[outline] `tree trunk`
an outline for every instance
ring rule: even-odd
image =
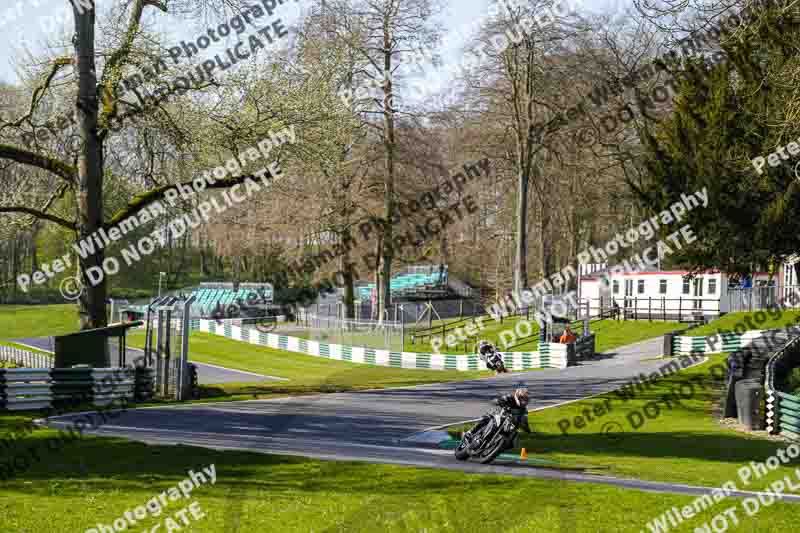
[[[385,211],[383,229],[382,270],[380,290],[381,296],[378,312],[378,322],[382,322],[391,304],[391,266],[393,258],[393,212],[394,190],[394,156],[395,144],[393,94],[393,88],[391,79],[392,57],[391,51],[392,45],[392,37],[387,18],[384,24],[384,78],[383,90],[384,96],[383,102],[384,108],[384,144],[386,152],[386,167],[384,205]]]
[[[343,298],[344,310],[344,319],[355,319],[354,286],[353,266],[350,261],[350,256],[349,252],[346,252],[340,256],[339,263],[339,270],[343,273],[344,294]]]
[[[29,251],[31,258],[31,271],[35,271],[39,270],[38,257],[37,242],[38,228],[38,224],[34,224],[31,232],[30,239],[30,244]]]
[[[73,6],[75,21],[75,58],[78,75],[78,98],[76,104],[81,148],[78,160],[79,191],[78,196],[79,211],[78,232],[80,239],[87,239],[101,227],[103,222],[103,175],[102,148],[97,133],[98,109],[96,68],[95,67],[95,8],[82,8]],[[97,272],[102,266],[105,252],[98,247],[93,254],[80,259],[84,290],[79,301],[80,329],[98,328],[107,326],[106,305],[107,281],[104,276],[93,286],[86,273],[89,268],[94,267]]]
[[[381,308],[382,292],[382,284],[381,265],[382,261],[381,256],[381,251],[383,247],[383,237],[381,233],[378,237],[376,245],[376,252],[377,258],[374,273],[375,295],[375,301],[372,307],[372,319],[379,319],[379,309]]]
[[[11,266],[12,274],[10,279],[16,280],[21,270],[19,258],[18,239],[12,237],[11,241],[12,255]],[[16,299],[17,291],[18,284],[15,282],[10,284],[11,286],[11,295],[12,301]]]
[[[521,169],[518,173],[518,194],[516,214],[516,240],[513,278],[514,292],[519,294],[528,286],[527,269],[527,219],[529,178]]]
[[[546,192],[540,200],[541,212],[540,238],[541,248],[541,276],[544,280],[553,273],[553,255],[551,219],[552,220],[548,196]]]

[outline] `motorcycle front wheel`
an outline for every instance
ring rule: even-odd
[[[466,443],[463,439],[456,448],[454,452],[456,459],[462,461],[466,461],[469,457],[469,453],[468,448]]]

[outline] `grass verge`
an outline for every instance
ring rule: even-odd
[[[487,371],[453,371],[401,369],[340,361],[294,353],[246,343],[203,332],[193,332],[190,339],[192,361],[212,364],[259,374],[284,378],[290,380],[239,384],[203,386],[205,397],[229,396],[233,399],[248,399],[290,394],[303,394],[319,392],[340,392],[378,388],[395,387],[473,379],[493,375]],[[144,336],[138,331],[130,340],[130,346],[142,347]]]
[[[749,330],[761,330],[785,328],[789,326],[796,326],[800,321],[800,310],[783,310],[773,309],[760,311],[729,313],[720,318],[686,332],[685,335],[692,336],[709,336],[715,334],[721,329],[732,333],[740,323]],[[742,325],[738,328],[741,332]]]
[[[160,522],[159,531],[167,531],[164,521],[169,516],[186,532],[235,533],[248,531],[292,533],[325,532],[480,532],[490,523],[494,530],[506,532],[636,532],[646,528],[644,524],[671,507],[690,504],[692,497],[642,492],[594,484],[574,483],[492,475],[476,475],[450,471],[352,462],[329,462],[234,451],[218,451],[186,446],[153,446],[117,439],[86,437],[71,444],[57,454],[48,455],[21,474],[0,483],[0,508],[3,530],[18,533],[61,533],[65,531],[85,531],[100,524],[108,525],[187,478],[187,472],[215,464],[216,482],[194,489],[189,498],[167,502],[160,516],[138,520],[132,531],[149,531]],[[741,531],[790,532],[800,518],[800,506],[778,503],[754,518],[742,516]],[[174,514],[195,499],[205,516],[186,525]],[[699,525],[733,503],[720,503],[686,524]],[[48,439],[56,432],[40,428],[27,439]],[[14,417],[0,416],[0,427],[7,424]]]
[[[676,322],[620,321],[608,319],[590,323],[590,331],[596,335],[596,352],[605,352],[621,346],[632,344],[663,335],[681,328],[683,324]],[[583,329],[582,325],[577,329],[577,333],[582,333]]]
[[[780,467],[769,474],[746,485],[737,479],[737,470],[751,461],[763,461],[789,444],[735,431],[721,425],[711,417],[713,379],[710,373],[711,364],[724,364],[725,356],[713,355],[710,361],[651,382],[627,395],[615,392],[550,409],[530,413],[529,419],[534,435],[521,434],[520,447],[526,447],[529,454],[569,464],[585,464],[607,469],[609,475],[667,482],[683,483],[714,487],[732,479],[741,490],[757,490],[765,488],[770,482],[788,475],[799,484],[794,470],[800,463]],[[675,403],[673,393],[679,391],[685,396]],[[465,428],[457,427],[450,430],[455,437]],[[665,395],[673,398],[669,405],[663,399]],[[645,414],[646,405],[651,416]]]
[[[0,333],[3,339],[17,339],[29,337],[41,337],[71,333],[79,331],[79,322],[76,304],[25,306],[15,305],[0,305]]]

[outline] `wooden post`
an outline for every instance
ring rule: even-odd
[[[638,318],[638,297],[634,297],[634,320],[637,320]]]
[[[680,323],[682,316],[682,296],[679,296],[679,303],[678,316],[678,320]]]
[[[652,297],[649,297],[648,295],[648,318],[652,323]]]

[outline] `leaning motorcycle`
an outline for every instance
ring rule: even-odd
[[[479,358],[485,363],[487,369],[492,370],[498,373],[504,373],[508,372],[504,364],[502,357],[499,354],[495,353],[490,355],[479,354]]]
[[[456,459],[464,461],[472,457],[484,464],[490,463],[504,450],[510,447],[516,435],[517,429],[514,418],[508,410],[500,408],[487,414],[472,428],[464,433],[461,441],[454,451]]]

